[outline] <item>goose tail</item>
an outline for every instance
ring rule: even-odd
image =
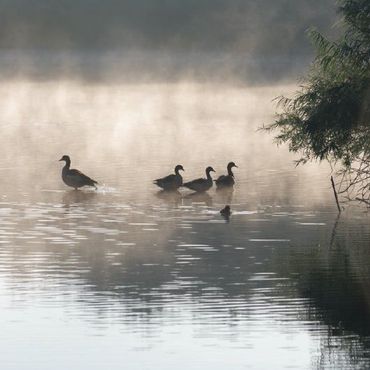
[[[89,179],[88,183],[89,182],[87,185],[94,187],[96,190],[97,188],[98,183],[97,181],[90,178],[87,179]]]

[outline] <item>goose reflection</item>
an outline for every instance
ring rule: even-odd
[[[95,192],[84,192],[72,190],[65,193],[64,194],[62,200],[63,204],[68,207],[72,204],[85,203],[89,202],[98,194]]]
[[[193,192],[193,193],[188,194],[182,198],[185,200],[190,200],[192,204],[194,202],[198,203],[199,202],[204,203],[208,206],[212,206],[213,204],[213,198],[207,193],[206,192],[202,193],[197,192]]]
[[[232,203],[234,192],[234,188],[232,187],[219,187],[217,188],[216,189],[216,193],[217,197],[220,202],[221,203],[228,204]]]
[[[163,190],[159,191],[155,194],[157,198],[161,199],[170,204],[179,205],[181,205],[182,201],[182,194],[177,190],[171,190],[173,191],[167,190]]]

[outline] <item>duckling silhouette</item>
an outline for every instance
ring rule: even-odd
[[[174,170],[175,174],[171,174],[165,177],[154,180],[154,184],[166,191],[173,191],[179,188],[183,183],[182,177],[179,172],[180,171],[184,171],[184,169],[182,165],[177,165]]]
[[[232,168],[235,167],[237,168],[236,164],[233,162],[229,162],[227,166],[227,170],[228,174],[226,175],[222,175],[215,180],[216,186],[218,188],[229,187],[233,187],[234,183],[235,185],[234,175],[232,171]]]
[[[206,178],[199,178],[183,184],[183,186],[188,188],[196,192],[204,192],[208,190],[212,187],[213,183],[213,181],[210,175],[210,172],[214,172],[216,171],[210,166],[206,168]]]
[[[225,220],[228,221],[229,221],[232,211],[231,213],[231,209],[229,205],[226,205],[220,212],[220,213]]]
[[[65,161],[65,165],[62,170],[62,179],[66,185],[72,187],[76,190],[81,187],[86,186],[91,186],[97,189],[96,184],[98,184],[97,182],[76,169],[70,169],[70,167],[71,161],[69,156],[67,155],[63,155],[63,157],[58,161]]]

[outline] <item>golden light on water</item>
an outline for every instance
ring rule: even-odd
[[[3,125],[4,167],[30,167],[29,158],[34,158],[32,165],[54,170],[54,161],[64,154],[70,154],[73,164],[91,171],[106,184],[117,175],[115,168],[118,164],[123,173],[129,170],[142,179],[141,184],[159,176],[165,171],[171,171],[176,163],[183,163],[186,168],[186,176],[202,176],[206,165],[218,166],[218,171],[224,171],[229,159],[242,164],[242,175],[250,176],[259,169],[276,170],[281,166],[293,168],[292,163],[296,157],[288,153],[286,148],[277,148],[272,142],[271,136],[257,129],[273,120],[276,105],[273,100],[277,95],[290,92],[294,87],[289,85],[276,87],[235,87],[231,85],[203,84],[188,82],[169,84],[113,85],[87,84],[71,81],[39,82],[19,81],[0,85],[0,93],[3,97],[0,106],[0,121]],[[12,144],[17,141],[17,148]]]
[[[0,169],[2,184],[0,211],[0,305],[5,323],[2,328],[6,340],[0,341],[0,348],[6,348],[5,364],[14,363],[15,353],[24,352],[40,368],[40,363],[52,364],[59,355],[59,364],[65,369],[66,360],[80,355],[79,342],[89,349],[90,357],[84,364],[115,365],[123,361],[140,369],[156,364],[161,368],[181,367],[189,353],[201,352],[188,367],[206,364],[214,369],[254,367],[309,367],[332,362],[329,340],[335,345],[338,339],[331,335],[329,308],[318,297],[322,297],[321,287],[330,284],[329,294],[339,295],[344,279],[350,284],[354,302],[365,294],[354,282],[363,279],[363,269],[358,269],[359,259],[351,255],[349,264],[337,265],[348,244],[344,231],[367,223],[363,216],[335,227],[336,211],[329,183],[330,168],[317,163],[295,168],[293,161],[296,157],[285,146],[276,147],[270,135],[257,129],[274,119],[276,95],[292,93],[293,85],[250,87],[195,82],[136,84],[92,84],[61,80],[52,82],[17,81],[1,84],[0,121],[2,127]],[[212,188],[206,194],[194,195],[184,188],[174,194],[161,193],[152,180],[171,173],[176,164],[183,164],[185,180],[203,176],[205,167],[212,165],[219,175],[226,172],[226,164],[231,160],[236,163],[234,192],[220,192]],[[99,181],[99,190],[70,190],[61,180],[61,163],[57,160],[64,154],[71,155],[72,165]],[[343,347],[335,352],[337,364],[350,364],[353,347],[362,349],[361,338],[356,335],[352,341],[343,336]],[[367,235],[353,232],[350,239],[356,239],[362,254],[367,255]],[[228,203],[233,212],[228,223],[218,213]],[[49,340],[33,347],[35,332]],[[332,248],[332,240],[343,243],[344,248]],[[63,350],[70,346],[70,358]],[[13,336],[16,331],[23,342]]]

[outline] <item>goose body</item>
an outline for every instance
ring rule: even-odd
[[[65,184],[77,190],[79,188],[85,186],[91,186],[97,188],[96,186],[97,182],[76,169],[70,169],[70,167],[71,161],[69,156],[68,155],[64,155],[60,160],[61,161],[65,161],[65,165],[62,170],[62,179]]]
[[[183,184],[183,186],[188,188],[196,192],[204,192],[208,190],[212,187],[213,183],[213,181],[210,175],[210,172],[215,172],[215,170],[211,167],[207,167],[206,170],[206,178],[199,178]]]
[[[180,170],[184,172],[183,166],[181,165],[177,165],[174,170],[175,174],[171,174],[165,177],[154,180],[154,184],[156,184],[156,185],[164,190],[169,190],[167,191],[173,190],[177,190],[183,183],[182,177],[179,172]]]
[[[229,162],[227,166],[227,170],[228,174],[226,175],[222,175],[215,180],[216,186],[218,188],[227,187],[231,187],[235,184],[234,175],[232,171],[232,169],[233,167],[237,167],[234,162]]]

